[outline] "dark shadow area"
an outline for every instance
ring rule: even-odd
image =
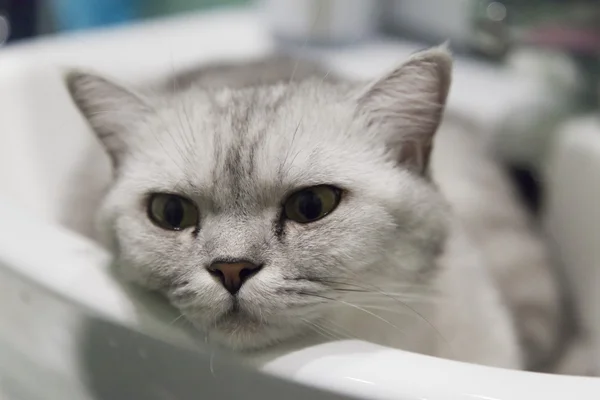
[[[509,165],[506,167],[510,177],[522,202],[533,215],[537,216],[541,210],[542,205],[543,189],[540,178],[537,173],[526,167],[518,165]]]
[[[307,399],[322,400],[345,399],[346,397],[325,393],[258,373],[224,360],[222,356],[216,355],[204,354],[173,346],[108,322],[93,318],[87,321],[82,340],[82,360],[89,388],[98,400],[120,400],[143,399],[147,400],[220,399]]]

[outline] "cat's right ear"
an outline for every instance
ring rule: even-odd
[[[435,134],[441,121],[451,81],[452,58],[446,44],[415,54],[406,62],[368,85],[359,97],[357,110],[360,114],[366,118],[367,126],[373,128],[382,135],[390,152],[399,164],[421,174],[426,172]]]
[[[67,87],[75,104],[89,123],[91,127],[107,151],[115,167],[119,164],[122,158],[130,151],[132,126],[151,110],[148,104],[142,96],[102,77],[81,71],[74,70],[67,73],[65,79]]]

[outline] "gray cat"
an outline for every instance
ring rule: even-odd
[[[484,156],[475,134],[463,125],[446,123],[436,138],[451,80],[451,57],[443,46],[419,53],[385,75],[369,83],[350,82],[309,65],[282,58],[189,71],[180,76],[174,91],[171,81],[147,90],[128,89],[92,74],[74,71],[66,77],[71,95],[110,156],[114,177],[100,210],[100,222],[113,241],[122,274],[131,281],[163,293],[183,315],[214,342],[242,352],[284,351],[297,345],[341,338],[357,338],[416,352],[489,365],[516,368],[528,366],[558,345],[558,291],[549,273],[543,248],[523,220],[524,214],[496,171],[498,167]],[[512,235],[521,239],[498,249],[492,245]],[[512,290],[511,275],[528,280]],[[533,306],[534,312],[519,315],[524,306]],[[495,201],[506,203],[498,213]],[[538,317],[532,329],[530,319],[533,314]]]

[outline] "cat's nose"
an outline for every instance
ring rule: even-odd
[[[237,293],[245,281],[259,272],[262,266],[247,261],[225,262],[218,261],[213,263],[207,268],[210,274],[218,278],[226,289],[233,295]]]

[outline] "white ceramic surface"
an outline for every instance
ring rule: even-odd
[[[293,376],[294,380],[364,398],[388,400],[398,399],[457,400],[525,400],[542,399],[546,400],[583,399],[597,399],[600,394],[600,378],[568,377],[484,367],[434,358],[382,347],[369,343],[354,341],[347,341],[322,345],[285,356],[268,364],[264,370],[285,377]]]
[[[266,21],[271,31],[280,37],[293,40],[300,43],[307,42],[318,42],[322,44],[340,43],[344,44],[355,43],[373,34],[378,22],[379,2],[359,0],[262,0],[262,5]]]
[[[596,370],[600,371],[600,151],[600,115],[595,114],[574,119],[563,125],[558,136],[546,170],[546,179],[549,183],[546,223],[558,250],[558,254],[565,260],[572,286],[584,327],[594,345]]]
[[[399,29],[429,38],[437,38],[441,40],[451,40],[454,45],[464,47],[472,44],[472,16],[473,2],[469,0],[388,0],[387,5],[385,19],[387,23]]]
[[[134,81],[169,72],[176,66],[187,66],[199,61],[225,57],[241,57],[261,54],[273,47],[256,14],[246,11],[229,11],[165,21],[107,31],[46,39],[0,51],[0,227],[0,264],[11,267],[13,272],[36,282],[83,307],[87,307],[122,324],[166,339],[190,344],[188,335],[170,322],[168,309],[160,316],[144,312],[145,299],[128,296],[107,271],[108,254],[94,244],[55,225],[61,205],[57,194],[65,187],[65,174],[72,168],[81,149],[89,144],[85,125],[74,109],[61,85],[58,65],[73,65],[91,67],[126,80]],[[264,368],[268,372],[312,385],[373,399],[462,399],[527,400],[531,399],[600,398],[600,379],[559,377],[487,368],[441,360],[359,342],[345,342],[325,345],[300,351],[270,362]],[[535,97],[540,84],[505,71],[459,59],[450,107],[475,121],[491,125],[507,116],[520,100]],[[405,43],[375,40],[358,48],[335,51],[324,58],[334,66],[350,74],[367,77],[389,67],[392,63],[405,57],[415,47]],[[59,355],[49,349],[49,353],[39,353],[38,358],[53,357],[60,362]],[[62,363],[64,368],[75,368],[76,364]],[[77,344],[71,343],[69,348],[77,353]]]

